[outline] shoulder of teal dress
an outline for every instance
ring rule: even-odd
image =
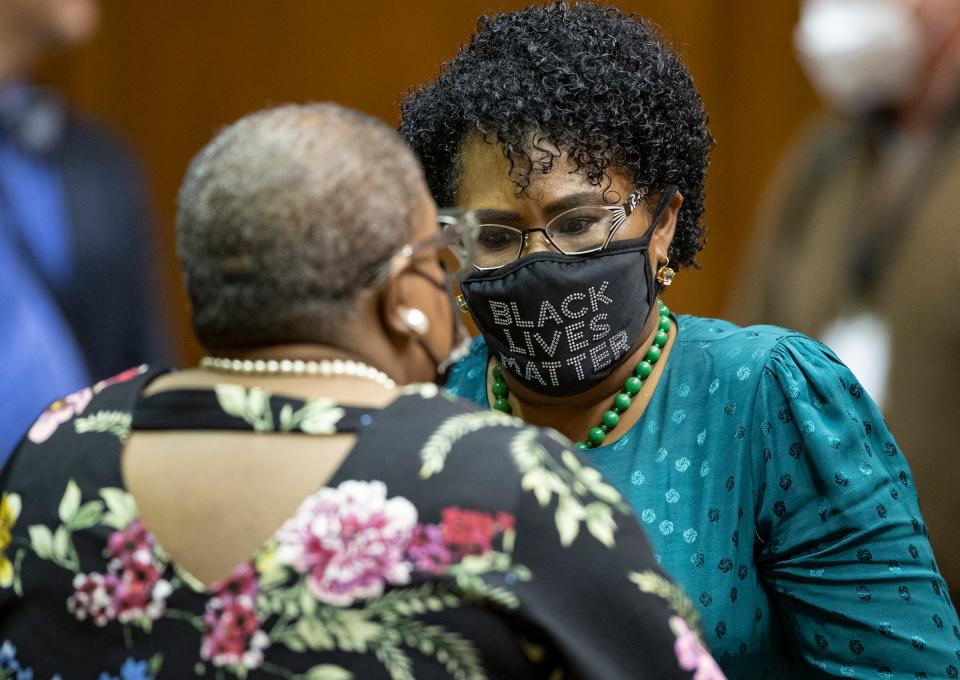
[[[756,325],[743,327],[726,320],[683,314],[674,317],[678,325],[678,342],[702,344],[706,343],[729,347],[753,341],[759,346],[769,347],[788,337],[806,338],[801,334],[782,327],[770,325]]]
[[[678,327],[677,340],[669,359],[668,368],[673,375],[685,372],[711,371],[710,395],[718,389],[731,395],[741,395],[751,401],[756,391],[760,375],[773,355],[783,343],[797,342],[810,343],[815,342],[794,331],[770,325],[758,325],[742,327],[725,320],[699,317],[688,315],[675,316]]]
[[[477,336],[471,343],[469,353],[451,368],[445,387],[449,391],[457,396],[471,401],[482,406],[488,406],[486,384],[486,370],[489,356],[486,344],[482,336]]]

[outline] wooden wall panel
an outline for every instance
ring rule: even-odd
[[[501,0],[370,0],[352,3],[313,0],[103,0],[103,24],[96,40],[45,65],[41,78],[60,87],[78,107],[117,126],[141,152],[153,186],[158,220],[157,236],[176,335],[187,361],[194,361],[200,352],[191,339],[173,251],[173,218],[177,186],[188,161],[219,127],[262,106],[288,101],[334,100],[363,110],[396,125],[400,95],[411,86],[429,80],[470,34],[478,15],[486,12],[518,9],[530,3]],[[682,273],[668,299],[674,309],[709,315],[719,314],[748,232],[759,193],[788,137],[814,108],[813,98],[794,62],[789,41],[797,9],[793,1],[761,3],[754,0],[623,0],[618,6],[654,19],[684,56],[705,99],[718,143],[712,160],[707,220],[711,233],[702,271]]]

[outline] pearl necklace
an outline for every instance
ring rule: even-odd
[[[659,307],[659,321],[652,345],[648,349],[644,357],[635,368],[634,375],[626,379],[623,391],[617,394],[610,409],[604,412],[601,422],[598,426],[590,429],[585,440],[575,443],[575,448],[583,450],[598,447],[603,444],[607,433],[619,424],[621,415],[628,410],[634,397],[639,393],[643,383],[652,373],[654,364],[660,359],[663,347],[667,344],[671,323],[669,315],[671,311],[662,301],[658,301]],[[512,407],[509,402],[509,388],[503,377],[503,369],[497,361],[492,370],[494,381],[491,391],[494,398],[493,408],[508,414],[512,413]]]
[[[218,371],[251,375],[273,375],[327,377],[357,377],[367,379],[377,383],[387,389],[394,389],[397,385],[387,374],[362,362],[338,359],[315,361],[283,359],[232,359],[208,356],[201,359],[200,364],[202,368]]]

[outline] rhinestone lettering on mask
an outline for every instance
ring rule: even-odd
[[[500,355],[500,364],[515,375],[545,386],[559,387],[563,366],[573,370],[577,380],[584,380],[587,365],[597,372],[608,368],[630,350],[628,334],[624,330],[613,334],[608,312],[601,310],[615,301],[607,293],[610,281],[604,281],[599,285],[587,287],[585,292],[577,291],[569,293],[556,306],[546,299],[540,303],[536,322],[524,317],[519,303],[515,301],[489,300],[488,304],[494,323],[499,326],[510,356]],[[563,362],[550,359],[567,356]]]
[[[534,322],[521,319],[518,305],[515,301],[510,303],[510,307],[515,323],[518,327],[529,328],[534,328],[535,326]]]
[[[566,296],[561,303],[561,310],[566,317],[573,319],[578,319],[584,316],[588,311],[588,307],[585,307],[575,312],[570,309],[570,303],[575,300],[584,300],[588,297],[583,293],[575,292]]]
[[[571,351],[576,352],[585,348],[589,345],[589,341],[584,337],[583,328],[585,325],[585,321],[578,321],[566,327],[566,336]]]
[[[586,358],[586,354],[581,354],[568,358],[567,363],[575,369],[579,380],[584,380],[585,374],[582,365],[583,360]]]
[[[599,372],[611,364],[613,360],[606,344],[599,344],[592,347],[589,351],[591,361],[595,372]]]
[[[608,335],[611,329],[610,325],[604,322],[608,317],[608,313],[601,313],[591,318],[589,326],[591,331],[594,331],[592,339],[595,343]]]
[[[563,320],[549,301],[545,300],[541,305],[537,326],[542,329],[548,319],[559,325],[563,325]]]
[[[513,320],[510,313],[510,308],[508,304],[504,302],[494,300],[490,300],[490,309],[495,323],[502,326],[510,326]]]
[[[554,356],[561,337],[560,331],[555,331],[552,340],[548,345],[539,332],[534,334],[534,338],[541,346],[546,354],[550,357]]]
[[[608,305],[612,304],[613,300],[605,295],[604,292],[609,284],[609,281],[603,281],[599,288],[599,290],[592,286],[588,290],[591,308],[593,312],[597,312],[599,308],[599,303],[602,302]]]

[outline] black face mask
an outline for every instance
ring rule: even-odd
[[[568,255],[552,252],[535,253],[492,271],[474,273],[462,281],[461,288],[471,314],[491,353],[514,378],[532,391],[549,396],[571,396],[586,391],[603,381],[629,355],[654,308],[658,290],[649,261],[649,245],[653,232],[674,192],[665,192],[648,231],[640,238],[613,242],[604,250],[586,255]]]

